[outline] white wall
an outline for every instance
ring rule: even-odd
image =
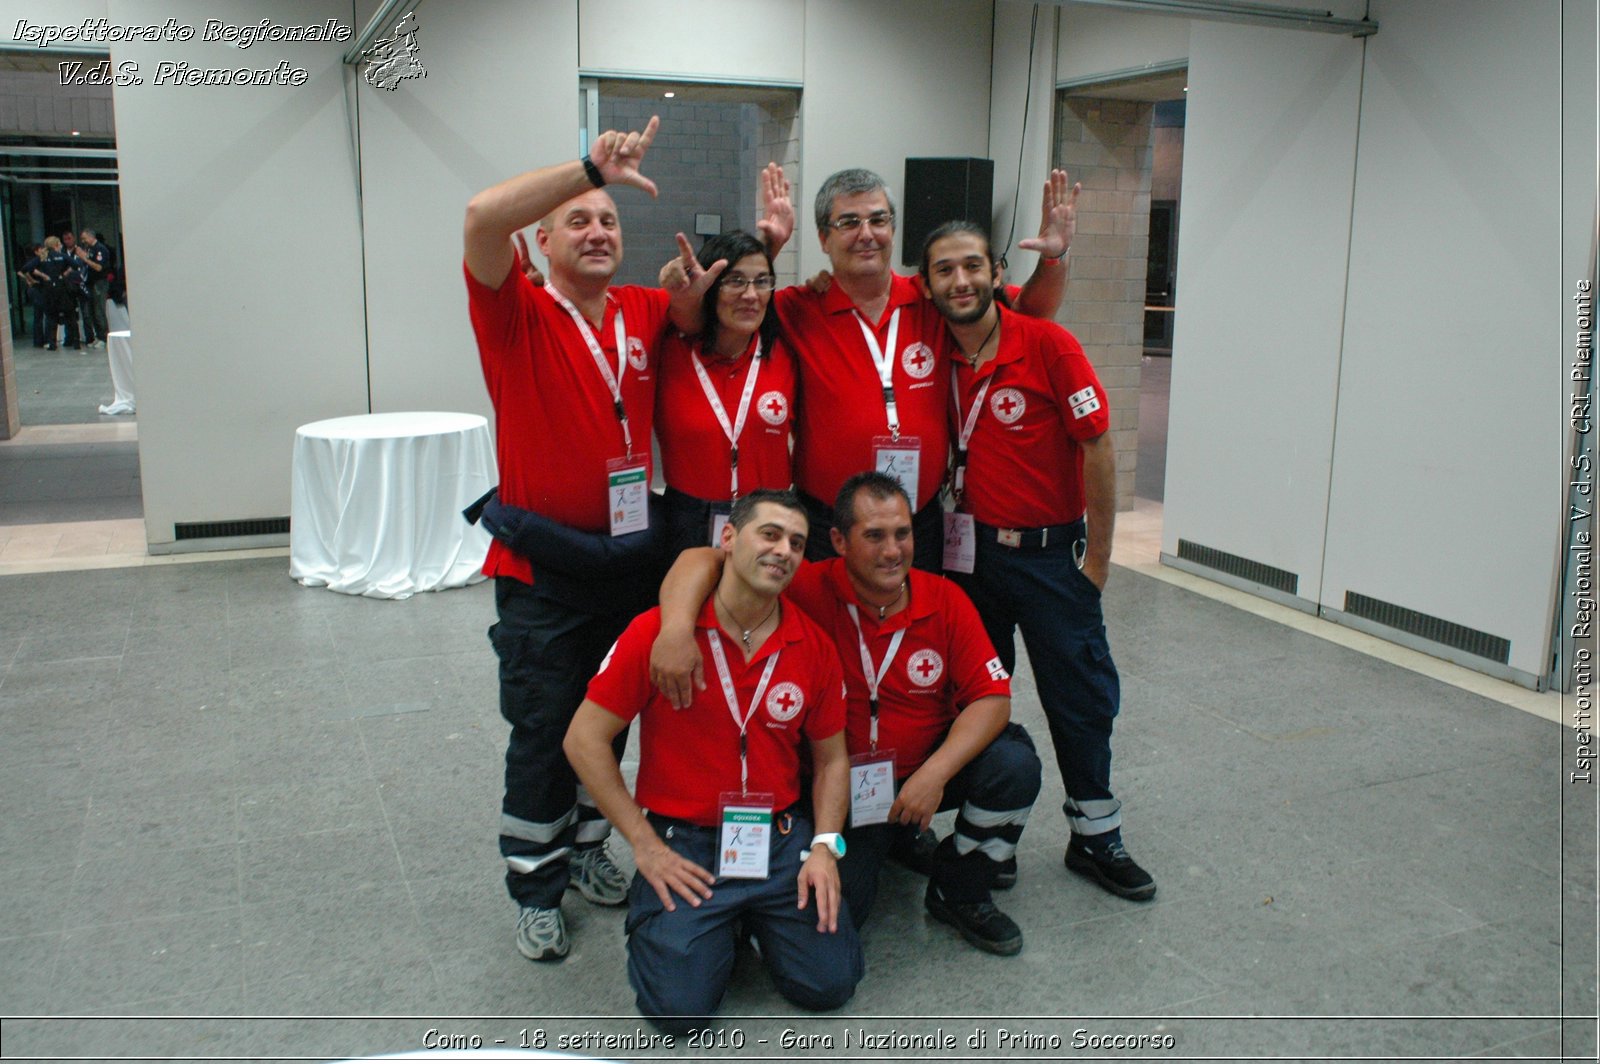
[[[1161,66],[1185,59],[1189,54],[1190,21],[1179,17],[1141,14],[1067,3],[1062,6],[1057,62],[1059,80],[1079,81],[1103,75],[1124,74],[1149,66]]]
[[[131,313],[139,362],[140,446],[147,535],[152,546],[172,542],[174,522],[283,516],[289,511],[290,460],[294,428],[305,421],[367,411],[356,156],[338,43],[258,43],[246,51],[196,38],[188,42],[113,46],[112,63],[137,62],[144,85],[117,87],[114,93]],[[270,67],[281,59],[310,71],[304,86],[179,87],[155,84],[156,64],[163,59],[205,66]],[[246,24],[262,17],[258,3],[169,0],[160,4],[110,0],[105,14],[115,24],[142,24],[170,16],[199,28],[208,17]],[[307,23],[350,16],[350,4],[323,0],[284,0],[272,7],[275,20]]]
[[[469,4],[431,5],[418,12],[418,57],[428,74],[388,92],[359,81],[365,280],[373,411],[440,409],[491,414],[467,314],[462,269],[462,227],[466,203],[476,192],[521,172],[577,156],[577,4],[571,0],[533,4],[507,0],[476,0]],[[358,30],[377,2],[365,0]],[[537,61],[512,61],[512,55],[537,56]]]
[[[795,204],[800,217],[796,238],[801,247],[801,276],[808,276],[826,266],[813,221],[813,198],[820,183],[837,170],[860,166],[876,171],[888,181],[898,204],[902,199],[906,157],[987,156],[992,4],[983,0],[807,0],[805,34],[805,86],[802,97],[802,185]],[[898,235],[894,261],[900,261]]]
[[[1061,8],[1046,4],[1038,5],[1038,25],[1032,56],[1032,77],[1029,83],[1029,38],[1035,4],[1001,0],[995,6],[994,47],[987,156],[994,161],[993,232],[998,254],[1003,252],[1015,218],[1015,236],[1009,254],[1009,278],[1020,282],[1030,276],[1037,263],[1038,253],[1016,249],[1015,241],[1036,235],[1039,220],[1040,193],[1052,160],[1052,146],[1057,27]]]
[[[1447,6],[1388,0],[1373,7],[1383,29],[1369,42],[1350,256],[1350,278],[1322,602],[1341,610],[1348,589],[1511,640],[1511,667],[1532,674],[1546,672],[1563,493],[1558,468],[1564,440],[1561,391],[1571,312],[1561,264],[1561,13],[1559,0],[1504,4],[1488,0],[1462,0]]]
[[[1169,420],[1163,551],[1176,556],[1179,538],[1298,574],[1298,597],[1316,602],[1321,564],[1338,366],[1362,45],[1344,37],[1198,22],[1192,27],[1178,293]]]
[[[692,5],[673,0],[578,0],[579,64],[587,74],[625,73],[631,76],[689,77],[698,80],[748,81],[764,84],[799,83],[804,76],[802,40],[806,18],[806,0],[697,0]]]

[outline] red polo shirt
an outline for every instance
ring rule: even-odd
[[[1010,683],[971,601],[955,584],[945,578],[913,569],[910,573],[909,606],[879,623],[875,608],[858,606],[861,627],[875,670],[881,669],[896,631],[906,632],[879,687],[879,750],[894,750],[897,776],[903,779],[916,770],[940,744],[961,709],[984,696],[1010,696]],[[856,627],[846,606],[857,601],[842,558],[801,565],[786,595],[830,635],[843,666],[848,705],[847,745],[852,756],[870,750],[870,697]]]
[[[962,509],[984,524],[1015,529],[1070,523],[1084,516],[1086,504],[1081,443],[1099,436],[1109,429],[1109,409],[1104,390],[1077,339],[1057,324],[1001,309],[1000,342],[996,356],[974,374],[950,340],[941,355],[954,367],[960,399],[952,411],[956,439],[985,380],[990,383],[969,444]]]
[[[730,444],[703,389],[690,355],[698,346],[670,330],[662,345],[655,417],[665,480],[670,487],[704,501],[730,500]],[[746,494],[758,488],[787,489],[791,484],[789,437],[794,415],[796,390],[794,359],[781,340],[760,358],[746,419],[739,437],[739,494]],[[732,363],[701,355],[701,361],[725,411],[730,428],[735,426],[750,367],[754,338],[744,354]]]
[[[497,291],[481,283],[464,267],[470,313],[486,384],[495,413],[501,498],[507,503],[533,510],[578,530],[608,531],[607,461],[625,456],[624,440],[609,388],[575,322],[546,290],[532,285],[518,270],[512,270]],[[633,453],[649,467],[655,396],[655,362],[652,352],[667,320],[669,296],[660,290],[624,285],[609,290],[603,321],[595,335],[614,375],[617,365],[614,317],[621,308],[628,341],[627,368],[619,383],[633,441]],[[492,540],[483,571],[487,577],[507,575],[531,584],[534,578],[528,560],[512,552],[498,540]]]
[[[889,434],[881,382],[852,301],[836,283],[821,295],[799,285],[775,293],[776,312],[798,362],[801,395],[795,431],[794,475],[797,488],[830,505],[847,477],[872,467],[872,440]],[[919,507],[936,502],[948,455],[948,365],[936,355],[946,333],[942,318],[912,278],[895,275],[882,319],[871,324],[879,346],[886,349],[890,320],[898,309],[900,316],[892,375],[902,435],[920,438]]]
[[[587,697],[625,721],[640,717],[640,764],[634,796],[639,805],[661,815],[708,826],[719,823],[719,795],[740,789],[739,727],[729,709],[708,644],[717,623],[712,599],[708,598],[696,622],[696,641],[704,659],[707,684],[686,710],[674,710],[649,680],[649,653],[661,627],[659,607],[636,617],[611,650],[587,689]],[[737,637],[720,635],[741,715],[751,712],[751,701],[771,656],[780,655],[768,685],[747,724],[749,790],[774,794],[774,807],[780,811],[799,800],[802,744],[827,739],[845,727],[841,673],[833,646],[801,610],[785,605],[778,628],[746,663]]]

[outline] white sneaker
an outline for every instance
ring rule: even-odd
[[[567,956],[570,950],[570,942],[566,931],[562,914],[559,908],[543,908],[526,906],[521,908],[516,930],[516,946],[521,954],[533,961],[558,960]]]

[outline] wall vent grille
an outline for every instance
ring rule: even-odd
[[[1509,664],[1510,641],[1506,639],[1417,611],[1353,592],[1346,591],[1344,612],[1501,664]]]
[[[174,523],[175,538],[180,541],[186,540],[281,534],[287,534],[290,529],[290,518],[285,517],[208,522]]]
[[[1177,557],[1292,595],[1297,594],[1298,580],[1297,574],[1258,562],[1179,538]]]

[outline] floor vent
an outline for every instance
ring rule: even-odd
[[[1345,598],[1345,612],[1398,630],[1502,664],[1509,664],[1510,640],[1347,590]]]
[[[1177,557],[1292,595],[1297,594],[1298,580],[1297,574],[1255,561],[1179,538]]]
[[[205,539],[278,534],[287,534],[290,529],[290,518],[286,517],[208,522],[174,523],[175,540]]]

